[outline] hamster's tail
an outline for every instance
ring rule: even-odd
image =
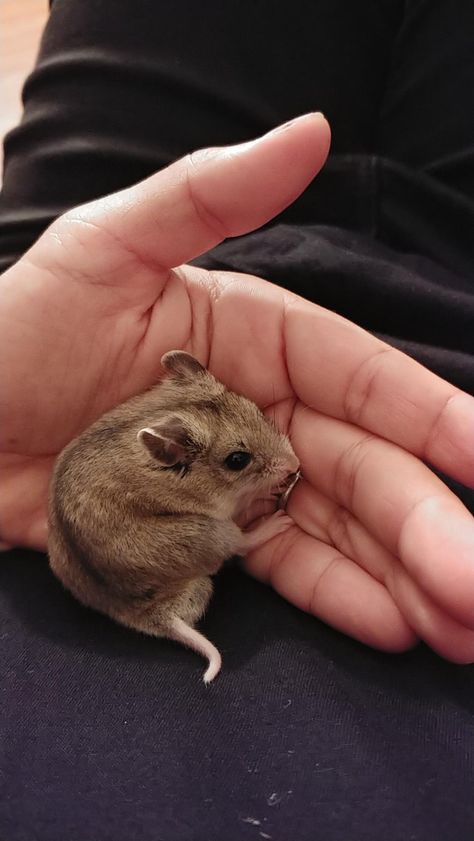
[[[214,645],[202,634],[185,623],[182,619],[175,617],[170,624],[167,635],[169,638],[182,644],[208,659],[209,665],[203,676],[204,683],[208,684],[214,679],[221,669],[222,662],[220,653]]]

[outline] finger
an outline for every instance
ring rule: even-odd
[[[366,644],[387,651],[401,651],[412,646],[417,639],[384,586],[333,547],[306,534],[296,526],[247,556],[244,562],[245,569],[258,579],[272,585],[276,591],[299,608],[318,617],[335,628]]]
[[[168,270],[206,251],[227,237],[236,236],[259,227],[293,202],[314,177],[324,163],[329,149],[330,133],[328,124],[322,114],[307,114],[253,141],[234,146],[201,150],[187,156],[135,186],[71,211],[56,224],[55,231],[61,241],[72,223],[83,225],[86,241],[90,242],[95,236],[102,237],[104,229],[108,231],[115,244],[119,243],[126,253],[135,255],[143,264],[159,269]],[[89,248],[82,248],[82,260],[87,264]]]
[[[300,301],[288,304],[284,329],[287,351],[287,364],[291,380],[300,399],[309,406],[328,415],[346,420],[394,442],[467,485],[474,486],[474,399],[427,370],[409,357],[384,343],[350,322],[335,314]]]
[[[445,658],[461,663],[470,662],[474,659],[474,632],[461,625],[440,609],[413,580],[399,561],[384,548],[350,512],[319,492],[305,481],[300,481],[291,494],[288,513],[305,532],[333,546],[348,558],[355,562],[387,588],[409,627],[431,647]]]
[[[415,632],[436,652],[447,659],[460,664],[466,664],[474,662],[474,631],[461,625],[448,615],[435,603],[427,595],[408,574],[403,567],[399,565],[393,578],[390,588],[392,595]]]
[[[462,504],[431,471],[414,457],[392,444],[369,435],[356,427],[309,410],[297,409],[293,417],[291,436],[295,450],[302,463],[304,475],[310,483],[355,515],[375,538],[394,556],[398,557],[423,590],[458,622],[474,629],[473,595],[474,591],[474,569],[471,534],[474,528],[473,518]],[[439,543],[436,553],[429,555],[424,554],[429,544],[427,534],[431,529],[434,544]]]
[[[398,561],[365,527],[349,510],[317,489],[302,477],[292,491],[287,508],[289,514],[303,531],[315,538],[335,547],[342,554],[359,565],[373,578],[385,585],[388,579],[393,573],[393,567]]]

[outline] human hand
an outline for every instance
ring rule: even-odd
[[[246,568],[298,605],[366,643],[390,650],[404,649],[420,636],[446,657],[464,662],[474,659],[474,544],[472,516],[419,459],[425,459],[467,484],[474,475],[474,400],[342,318],[256,278],[177,265],[209,249],[224,238],[259,227],[297,197],[323,164],[330,140],[327,123],[313,114],[254,143],[226,149],[200,151],[136,186],[74,210],[57,220],[21,260],[0,279],[0,351],[3,401],[0,411],[0,534],[6,543],[46,548],[46,495],[55,457],[67,442],[106,410],[156,382],[161,354],[172,348],[184,348],[200,358],[217,377],[266,408],[289,433],[302,463],[304,479],[294,490],[288,509],[296,525],[248,557]]]

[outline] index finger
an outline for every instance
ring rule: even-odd
[[[284,328],[288,370],[292,384],[299,398],[308,406],[332,417],[347,421],[395,443],[465,484],[474,488],[474,398],[434,374],[411,358],[338,315],[300,300],[288,301]]]

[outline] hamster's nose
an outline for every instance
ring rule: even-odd
[[[292,473],[287,473],[285,477],[281,483],[280,486],[283,491],[287,491],[291,489],[297,482],[301,475],[301,470],[298,469],[291,472]]]
[[[295,474],[300,472],[300,462],[296,455],[292,452],[288,457],[286,461],[286,466],[289,472],[289,474],[294,476]]]
[[[280,487],[280,492],[278,498],[278,508],[283,509],[285,508],[289,497],[294,487],[298,481],[301,475],[299,468],[297,471],[293,472],[287,474]]]
[[[285,489],[292,487],[297,482],[300,477],[301,473],[299,469],[295,471],[287,474],[282,483]]]

